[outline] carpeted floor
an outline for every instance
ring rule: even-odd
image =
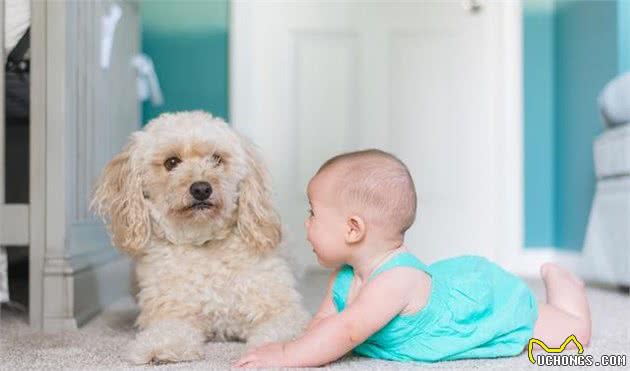
[[[131,298],[125,298],[115,304],[78,331],[58,334],[38,334],[28,328],[23,314],[4,310],[0,322],[0,370],[48,370],[71,369],[81,370],[142,369],[170,370],[174,369],[197,370],[217,370],[228,369],[232,361],[238,358],[244,347],[238,343],[207,343],[205,360],[198,362],[152,366],[132,367],[120,357],[134,333],[132,326],[137,310]],[[597,361],[602,354],[624,354],[630,359],[630,297],[618,291],[590,286],[587,291],[593,316],[593,336],[591,345],[585,349],[585,354],[592,354]],[[457,370],[468,369],[491,370],[533,370],[539,367],[530,363],[527,358],[528,354],[524,353],[517,357],[494,359],[454,361],[430,364],[389,362],[351,356],[346,357],[324,368],[338,370],[399,370],[421,369]],[[323,294],[326,280],[323,274],[311,273],[306,275],[301,290],[305,294],[307,307],[312,311],[316,308]],[[528,282],[540,300],[545,296],[541,282]],[[624,367],[589,367],[593,370],[630,370],[629,364]],[[568,370],[578,370],[580,367],[564,367]]]

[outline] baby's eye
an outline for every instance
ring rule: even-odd
[[[313,210],[312,209],[308,209],[308,212],[311,217],[314,216]]]

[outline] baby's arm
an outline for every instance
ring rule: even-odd
[[[417,278],[413,279],[418,272],[411,272],[413,268],[397,268],[383,273],[365,285],[355,300],[341,313],[329,315],[321,319],[315,324],[301,337],[285,344],[272,344],[253,351],[237,362],[235,366],[256,367],[283,366],[303,367],[324,365],[341,357],[383,327],[407,306],[412,295],[418,295],[411,289],[417,287]]]
[[[330,275],[328,283],[325,297],[320,306],[317,312],[313,318],[308,325],[306,331],[309,331],[317,325],[320,321],[329,316],[336,313],[336,308],[333,301],[332,296],[332,286],[336,278],[338,272],[338,268]]]

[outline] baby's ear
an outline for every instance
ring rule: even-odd
[[[259,155],[253,145],[246,138],[241,137],[242,144],[246,152],[247,174],[240,184],[239,191],[237,228],[242,239],[249,245],[260,251],[268,251],[275,248],[281,242],[281,228],[280,219],[273,205],[270,191],[267,171]]]
[[[97,182],[91,204],[91,208],[109,224],[113,244],[125,252],[134,255],[140,252],[149,240],[151,227],[149,211],[144,201],[140,164],[137,164],[134,154],[138,146],[138,138],[142,133],[138,132],[133,134],[125,148],[106,165]]]
[[[365,236],[366,230],[365,222],[361,217],[356,215],[351,215],[353,216],[348,217],[346,223],[346,232],[345,237],[346,243],[350,244],[357,243],[363,240]]]

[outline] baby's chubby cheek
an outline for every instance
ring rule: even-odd
[[[308,226],[307,225],[306,231],[307,229],[306,237],[307,241],[313,246],[314,246],[313,235],[312,229]]]
[[[307,241],[308,241],[313,252],[316,253],[317,251],[317,246],[315,242],[310,238],[307,237]]]
[[[318,253],[318,246],[317,242],[310,238],[307,238],[307,239],[311,246],[312,250],[312,252],[318,257],[318,261],[320,258],[319,254]]]

